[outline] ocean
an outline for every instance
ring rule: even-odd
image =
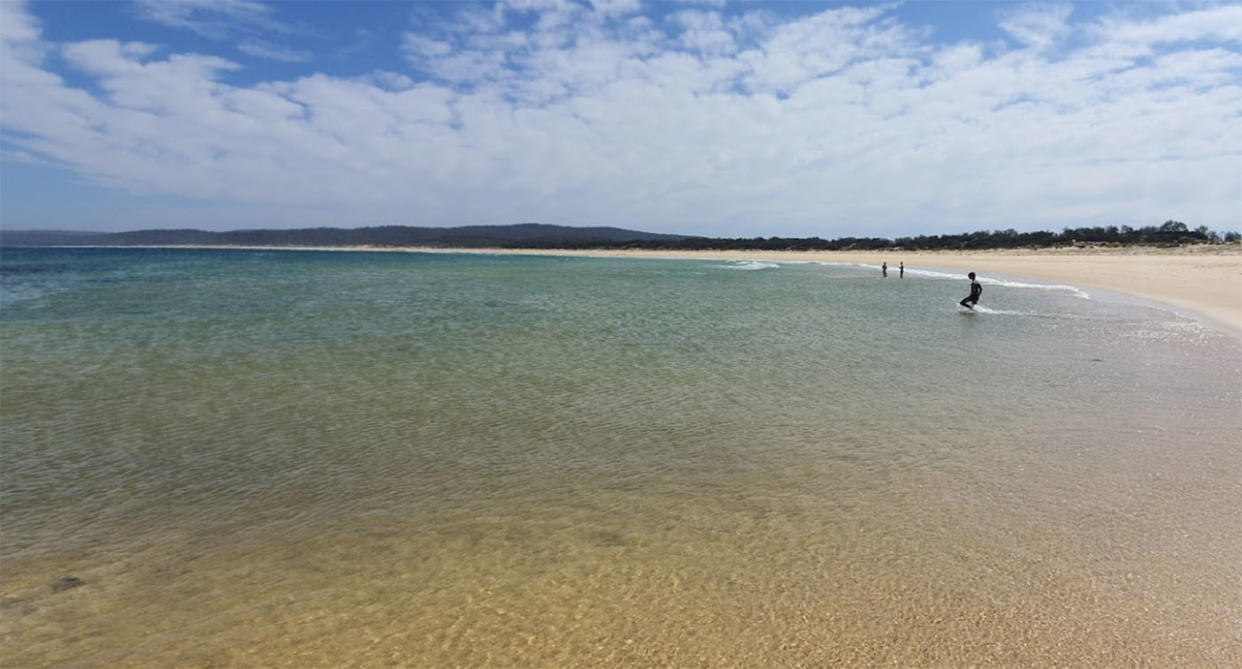
[[[1090,290],[985,275],[979,312],[956,305],[969,289],[961,268],[907,268],[904,279],[870,265],[432,253],[202,249],[7,248],[0,252],[0,665],[16,667],[337,667],[862,666],[1067,665],[1238,666],[1242,661],[1242,345],[1235,336],[1162,306]]]

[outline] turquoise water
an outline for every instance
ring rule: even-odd
[[[903,280],[855,265],[372,252],[110,249],[5,249],[0,256],[0,557],[3,567],[0,649],[6,665],[503,666],[1059,663],[1229,663],[1242,658],[1242,541],[1241,348],[1236,338],[1157,306],[1074,288],[985,276],[981,314],[957,307],[968,286],[957,271],[912,267]],[[49,584],[69,575],[84,585],[59,591]]]

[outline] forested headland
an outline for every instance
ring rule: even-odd
[[[1136,228],[1125,226],[1106,226],[1066,228],[1059,232],[1018,232],[1012,229],[941,235],[926,235],[893,238],[873,237],[843,237],[834,239],[770,237],[733,238],[689,237],[672,240],[634,240],[623,243],[600,241],[558,245],[556,248],[590,249],[626,248],[648,250],[780,250],[797,251],[896,250],[922,251],[945,250],[1031,249],[1038,248],[1154,246],[1165,247],[1206,244],[1237,243],[1242,240],[1242,234],[1235,232],[1219,233],[1202,226],[1192,229],[1183,222],[1170,220],[1161,225]],[[538,243],[517,242],[508,244],[506,248],[537,248]]]

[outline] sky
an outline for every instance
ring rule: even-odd
[[[603,0],[503,0],[499,2],[261,2],[257,0],[0,1],[0,228],[94,230],[496,225],[529,222],[727,237],[897,236],[1011,229],[1026,231],[1102,225],[1156,226],[1170,219],[1222,231],[1242,229],[1242,2],[755,2]]]

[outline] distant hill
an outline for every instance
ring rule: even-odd
[[[658,234],[611,227],[576,227],[526,223],[511,225],[444,227],[383,226],[352,229],[330,228],[237,230],[224,232],[213,232],[189,229],[163,229],[110,233],[54,231],[0,231],[0,246],[53,245],[207,245],[324,247],[329,246],[367,246],[498,247],[553,247],[640,242],[673,242],[691,238],[685,235]]]
[[[0,230],[0,245],[54,245],[99,243],[86,241],[89,238],[97,239],[104,233],[97,233],[73,231],[49,230],[38,230],[12,231]]]
[[[1240,244],[1242,234],[1235,231],[1219,233],[1202,226],[1192,229],[1183,222],[1169,220],[1161,225],[1136,228],[1112,225],[1062,229],[1059,233],[1046,231],[1018,232],[1012,229],[890,239],[877,237],[807,238],[722,238],[652,233],[609,227],[572,227],[530,223],[498,226],[428,227],[387,226],[352,229],[318,228],[283,230],[244,230],[218,232],[184,229],[150,230],[114,233],[51,231],[0,231],[0,246],[96,245],[207,246],[369,247],[414,247],[583,249],[726,250],[836,251],[841,250],[955,250],[1020,248],[1159,246],[1166,247],[1200,244]]]

